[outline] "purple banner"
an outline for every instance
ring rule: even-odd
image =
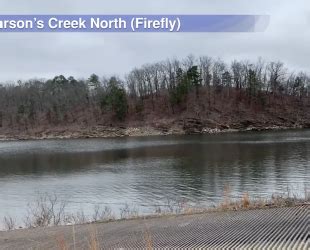
[[[0,15],[0,32],[263,32],[267,27],[269,23],[269,16],[263,15]]]

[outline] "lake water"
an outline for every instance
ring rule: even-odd
[[[171,136],[131,138],[28,141],[0,142],[0,218],[9,215],[21,222],[26,213],[28,203],[33,202],[38,197],[38,193],[56,194],[60,198],[68,201],[67,210],[74,212],[82,210],[87,214],[92,213],[95,205],[110,206],[115,213],[125,204],[136,207],[142,213],[151,213],[157,205],[165,205],[169,201],[184,201],[190,204],[210,205],[218,203],[222,199],[224,190],[228,186],[233,197],[240,197],[244,192],[248,192],[253,197],[270,197],[272,193],[281,193],[286,192],[288,188],[296,194],[303,196],[305,188],[310,188],[310,130],[297,130],[293,131],[235,133],[215,135]]]

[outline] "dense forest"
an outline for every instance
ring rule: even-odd
[[[254,62],[235,60],[228,64],[220,59],[216,59],[205,56],[198,58],[189,56],[182,60],[173,59],[151,64],[147,64],[139,68],[135,68],[122,79],[116,77],[104,78],[93,74],[86,80],[60,75],[50,79],[35,79],[13,83],[0,83],[0,134],[15,137],[21,134],[34,134],[38,136],[47,131],[76,131],[101,127],[118,127],[122,128],[148,126],[167,132],[173,127],[188,132],[200,132],[204,129],[241,129],[249,127],[270,127],[274,126],[293,127],[310,127],[310,76],[303,72],[290,72],[282,62],[269,62],[259,59]]]

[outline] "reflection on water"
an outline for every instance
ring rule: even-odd
[[[298,193],[304,192],[304,188],[310,185],[310,130],[257,133],[242,133],[199,136],[178,136],[135,138],[68,140],[26,141],[16,142],[0,142],[0,218],[8,214],[14,217],[22,217],[25,213],[27,203],[35,199],[38,191],[42,192],[55,193],[60,197],[69,200],[69,210],[75,211],[83,208],[86,212],[93,209],[94,204],[107,204],[116,210],[125,203],[134,204],[142,211],[153,211],[155,205],[166,203],[167,199],[178,200],[182,199],[195,204],[210,204],[218,202],[222,198],[224,186],[229,186],[234,196],[241,196],[243,192],[248,191],[252,196],[263,197],[268,196],[272,193],[286,191],[288,187]]]

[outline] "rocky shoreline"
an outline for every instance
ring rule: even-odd
[[[48,129],[44,129],[35,131],[35,130],[24,132],[12,133],[14,132],[0,133],[0,141],[25,140],[65,139],[75,139],[98,138],[136,137],[145,136],[183,135],[188,134],[214,134],[239,132],[258,131],[276,130],[297,129],[303,129],[310,128],[309,123],[291,124],[275,124],[277,125],[269,124],[257,124],[244,121],[238,124],[225,125],[212,123],[207,121],[203,122],[198,119],[190,118],[177,123],[168,124],[161,123],[148,125],[130,126],[105,126],[79,127],[72,128],[72,127]]]

